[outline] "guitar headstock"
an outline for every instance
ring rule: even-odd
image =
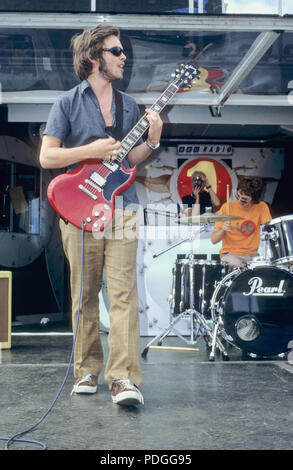
[[[181,87],[185,87],[189,86],[191,81],[196,78],[198,79],[200,75],[198,68],[190,64],[181,64],[179,68],[172,74],[173,82],[176,86]]]

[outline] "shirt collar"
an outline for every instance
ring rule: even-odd
[[[80,85],[80,89],[82,94],[87,88],[91,88],[91,87],[88,81],[87,80],[83,80]]]

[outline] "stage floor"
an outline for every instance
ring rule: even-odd
[[[54,407],[37,429],[23,438],[44,442],[49,450],[153,450],[279,450],[292,449],[293,434],[292,419],[293,363],[277,358],[262,360],[250,359],[234,348],[229,349],[230,361],[224,361],[219,356],[214,363],[209,362],[205,342],[202,340],[189,348],[199,348],[199,351],[156,350],[150,349],[146,358],[142,359],[143,381],[141,388],[146,404],[140,407],[122,407],[112,404],[108,388],[101,375],[98,393],[90,396],[70,395],[73,381],[72,370]],[[53,401],[63,381],[71,353],[72,337],[69,333],[45,334],[41,332],[13,333],[11,350],[3,350],[1,354],[0,380],[1,384],[1,410],[0,437],[9,437],[30,427],[42,417]],[[180,338],[168,336],[162,346],[188,347]],[[12,445],[13,449],[35,449],[31,445],[19,443]],[[141,350],[149,342],[152,338],[141,338]],[[103,343],[107,352],[107,333],[102,333]],[[0,447],[4,446],[4,442],[0,441]]]

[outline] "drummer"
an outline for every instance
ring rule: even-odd
[[[213,190],[211,185],[209,183],[207,177],[205,173],[201,171],[194,171],[191,176],[192,193],[183,197],[182,200],[183,205],[188,206],[187,212],[187,216],[194,216],[205,213],[209,208],[213,210],[217,210],[220,206],[220,200]]]
[[[272,219],[268,205],[264,202],[260,201],[263,184],[262,179],[258,177],[245,177],[240,180],[237,189],[237,200],[230,202],[224,203],[219,212],[219,215],[223,215],[238,216],[242,218],[241,220],[228,221],[222,222],[216,222],[212,233],[211,240],[213,244],[222,242],[222,246],[220,250],[220,255],[221,261],[226,262],[233,268],[241,268],[245,267],[248,261],[257,255],[260,239],[260,226]]]

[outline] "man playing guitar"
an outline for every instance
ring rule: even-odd
[[[112,85],[113,81],[122,79],[126,57],[121,43],[119,29],[110,25],[101,25],[73,37],[72,42],[75,72],[81,80],[80,84],[59,96],[51,110],[43,136],[40,157],[41,166],[46,169],[66,168],[68,172],[74,170],[79,162],[101,160],[112,166],[122,150],[121,141],[138,120],[140,111],[133,98],[124,93],[115,91]],[[98,296],[102,283],[103,269],[105,269],[110,305],[109,314],[111,327],[108,336],[109,352],[105,369],[105,380],[109,387],[113,402],[122,405],[143,404],[143,397],[139,389],[142,379],[140,360],[140,337],[136,272],[137,239],[108,237],[96,237],[89,231],[84,233],[83,277],[84,281],[79,324],[76,340],[74,358],[74,374],[76,381],[72,391],[76,393],[93,393],[97,391],[98,377],[102,370],[104,361],[101,340],[99,334],[99,305]],[[72,305],[72,324],[74,333],[77,323],[80,286],[82,235],[80,228],[61,219],[60,226],[64,250],[69,262]],[[159,145],[162,129],[162,121],[158,113],[152,109],[146,109],[146,118],[149,125],[147,138],[145,142],[140,138],[136,145],[131,149],[124,161],[124,166],[129,169],[144,161]],[[115,214],[112,228],[114,235],[116,222],[122,214],[124,224],[128,224],[133,216],[125,213],[126,206],[138,204],[138,199],[133,182],[123,193],[123,207]]]

